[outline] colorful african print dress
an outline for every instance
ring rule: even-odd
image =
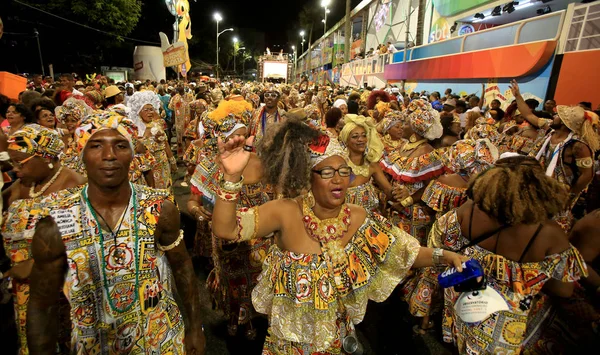
[[[156,160],[149,149],[143,154],[135,154],[130,166],[129,177],[129,181],[135,184],[144,185],[148,185],[146,180],[144,174],[145,173],[152,170],[156,165]]]
[[[262,238],[234,244],[223,241],[213,236],[212,245],[214,268],[211,277],[206,281],[218,307],[223,310],[229,322],[228,330],[230,335],[234,336],[239,326],[249,324],[248,337],[253,338],[255,334],[251,327],[250,321],[258,315],[252,305],[251,292],[257,283],[258,277],[262,270],[262,265],[273,242],[273,237]],[[243,185],[237,208],[247,208],[259,206],[269,201],[269,198],[262,183]]]
[[[376,212],[379,207],[379,195],[372,183],[369,180],[369,182],[353,187],[348,187],[346,194],[346,203],[355,204],[363,207],[368,211],[372,212]]]
[[[273,238],[263,238],[235,244],[227,243],[213,236],[211,231],[202,229],[197,232],[202,240],[196,242],[204,249],[208,249],[205,244],[207,239],[212,242],[211,248],[214,268],[207,282],[218,308],[223,309],[229,321],[229,329],[230,335],[235,335],[239,325],[246,325],[256,314],[252,304],[250,292],[256,285],[258,276],[262,269],[262,264],[273,241]],[[218,182],[221,176],[218,165],[214,162],[214,158],[205,158],[197,166],[191,181],[193,193],[201,195],[214,201]],[[243,185],[237,208],[247,208],[259,206],[269,201],[267,190],[262,183]],[[197,223],[201,226],[206,223]]]
[[[416,317],[425,317],[435,313],[441,309],[443,305],[443,291],[439,288],[438,279],[439,270],[435,267],[426,267],[415,270],[415,277],[408,280],[404,285],[402,289],[403,297],[408,303],[410,313]],[[467,201],[466,188],[459,188],[450,186],[433,179],[425,190],[422,197],[422,201],[428,206],[436,212],[436,217],[439,218],[448,212],[459,207]],[[440,247],[436,245],[435,246],[430,234],[427,244],[428,247]]]
[[[73,324],[71,347],[73,353],[84,354],[117,353],[140,354],[184,354],[184,325],[181,312],[173,296],[173,279],[166,255],[156,248],[155,234],[163,202],[171,199],[169,192],[132,184],[132,194],[127,211],[124,215],[115,242],[108,232],[102,230],[87,201],[87,185],[48,207],[45,213],[53,218],[59,228],[66,250],[68,265],[64,287],[64,291],[71,306],[71,317]]]
[[[153,173],[155,188],[160,189],[170,189],[172,185],[171,167],[166,150],[170,148],[166,134],[163,128],[163,121],[156,120],[147,125],[146,130],[151,132],[150,136],[139,137],[140,142],[144,144],[149,152],[154,156],[156,163],[153,169]]]
[[[2,234],[4,241],[4,247],[13,265],[32,259],[31,250],[31,244],[35,230],[35,224],[38,220],[44,205],[62,199],[78,189],[67,189],[34,199],[17,199],[8,207],[2,228]],[[19,354],[24,355],[29,353],[27,345],[26,330],[27,309],[29,298],[30,280],[13,280],[13,294],[18,337],[20,349]],[[69,316],[68,304],[64,296],[59,298],[59,315],[60,319],[59,344],[61,350],[68,350],[69,346],[71,326]]]
[[[546,256],[543,261],[523,263],[512,261],[478,246],[472,246],[465,249],[462,253],[468,257],[477,260],[483,266],[487,281],[487,289],[482,291],[494,295],[505,310],[496,311],[484,317],[482,321],[470,323],[463,320],[455,307],[461,295],[452,288],[445,289],[445,302],[443,324],[444,342],[455,343],[460,353],[477,354],[490,353],[519,354],[525,338],[527,322],[532,302],[535,296],[539,294],[545,283],[551,279],[563,282],[573,282],[587,275],[587,269],[579,252],[572,246],[561,253]],[[438,219],[432,230],[433,243],[450,250],[457,251],[469,244],[470,240],[463,235],[455,209]]]
[[[281,119],[285,113],[284,109],[278,108],[274,114],[269,114],[266,110],[266,106],[258,108],[253,114],[248,126],[249,135],[256,137],[254,143],[255,145],[261,140],[265,133],[267,128],[273,124],[281,121]]]
[[[340,263],[334,264],[326,254],[300,254],[282,250],[276,244],[272,245],[263,266],[263,270],[252,293],[253,304],[257,311],[269,315],[269,328],[262,355],[333,354],[342,354],[342,338],[354,331],[354,326],[363,320],[369,299],[380,303],[388,298],[397,285],[407,276],[421,248],[417,240],[399,229],[377,214],[368,214],[365,220],[344,249],[346,255]],[[253,227],[242,224],[242,229]]]
[[[83,164],[80,158],[80,155],[77,150],[77,142],[73,138],[69,138],[67,143],[65,145],[65,149],[64,153],[59,156],[59,160],[63,166],[72,170],[80,174],[85,177],[88,175]]]
[[[400,151],[395,151],[386,156],[381,160],[380,165],[385,173],[390,174],[395,184],[399,184],[405,187],[411,196],[423,188],[426,187],[430,180],[443,174],[446,170],[444,165],[438,152],[434,151],[415,157],[406,157],[399,155]],[[414,201],[414,205],[398,210],[393,210],[390,219],[396,225],[419,240],[422,246],[426,245],[429,232],[434,220],[435,212],[422,201]]]

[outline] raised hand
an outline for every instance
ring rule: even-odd
[[[253,147],[254,137],[245,138],[241,136],[235,136],[225,142],[223,142],[220,137],[217,142],[219,152],[218,161],[222,172],[227,176],[240,176],[249,162],[251,150],[250,147]]]
[[[516,80],[514,80],[514,79],[510,81],[510,83],[509,87],[514,97],[516,97],[520,95],[520,89],[518,84]]]

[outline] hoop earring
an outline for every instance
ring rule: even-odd
[[[418,139],[415,134],[412,134],[409,139],[410,143],[414,143],[417,142]]]
[[[309,207],[310,208],[314,207],[316,202],[315,201],[314,196],[311,190],[307,194],[306,200]]]

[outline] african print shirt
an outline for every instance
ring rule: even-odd
[[[121,353],[136,354],[184,354],[184,325],[181,313],[173,297],[173,277],[165,254],[156,248],[155,233],[163,201],[171,198],[167,191],[132,184],[132,195],[127,212],[123,216],[115,241],[108,232],[102,231],[86,200],[87,185],[47,208],[44,214],[52,216],[60,231],[66,249],[68,264],[64,287],[64,292],[71,305],[72,335],[72,352],[79,354]]]
[[[285,110],[278,108],[275,114],[267,114],[265,105],[255,110],[249,123],[249,135],[255,136],[254,144],[261,140],[268,127],[275,123],[280,122],[282,118],[285,113]]]
[[[496,311],[479,323],[466,323],[456,314],[455,305],[461,293],[455,292],[453,287],[445,289],[445,304],[442,328],[445,342],[454,342],[458,347],[460,353],[477,354],[483,353],[488,354],[519,354],[525,335],[527,321],[533,297],[537,295],[548,280],[554,279],[564,282],[573,282],[587,275],[587,269],[579,252],[572,246],[560,253],[546,256],[543,261],[521,263],[515,262],[477,246],[472,246],[465,249],[462,253],[468,257],[479,261],[487,278],[487,287],[495,290],[506,303],[508,310]],[[470,241],[462,233],[456,210],[453,210],[436,221],[432,230],[433,245],[456,251],[468,245]]]

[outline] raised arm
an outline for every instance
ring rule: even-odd
[[[242,174],[250,159],[250,152],[244,149],[245,145],[252,147],[254,136],[247,139],[241,137],[234,137],[225,143],[219,139],[218,143],[219,153],[218,161],[223,175],[223,181],[218,185],[229,185],[220,187],[221,197],[217,197],[212,217],[212,227],[214,235],[220,238],[230,240],[240,240],[240,224],[254,224],[242,229],[245,235],[253,238],[262,237],[281,229],[281,222],[280,217],[283,213],[280,208],[287,208],[289,201],[282,200],[272,201],[253,209],[251,217],[247,211],[239,223],[236,212],[240,186],[234,192],[231,185],[242,182]]]
[[[174,277],[178,292],[183,306],[181,310],[184,315],[185,327],[185,339],[186,353],[191,354],[204,354],[205,348],[205,339],[202,328],[202,319],[200,313],[200,305],[198,284],[193,265],[181,236],[179,228],[180,224],[180,216],[178,208],[171,201],[165,201],[163,204],[156,233],[156,237],[159,245],[163,247],[175,246],[165,252]]]
[[[30,277],[30,293],[27,311],[27,340],[30,353],[35,354],[54,354],[58,335],[58,297],[64,282],[67,265],[66,251],[57,225],[51,217],[46,217],[37,223],[36,230],[32,242],[32,253],[35,260]]]
[[[509,87],[515,98],[517,103],[517,105],[522,117],[526,119],[529,123],[538,128],[542,128],[543,122],[536,116],[525,102],[523,98],[520,93],[520,89],[516,80],[512,80]]]
[[[582,143],[578,142],[573,144],[573,153],[576,165],[579,172],[579,177],[572,186],[569,192],[570,192],[571,196],[578,196],[592,181],[594,177],[594,169],[593,171],[594,162],[592,153],[589,147]],[[573,203],[576,201],[571,201],[569,202]]]
[[[479,99],[478,105],[480,109],[484,106],[483,105],[485,94],[485,85],[486,84],[482,83],[482,88],[481,95]]]

